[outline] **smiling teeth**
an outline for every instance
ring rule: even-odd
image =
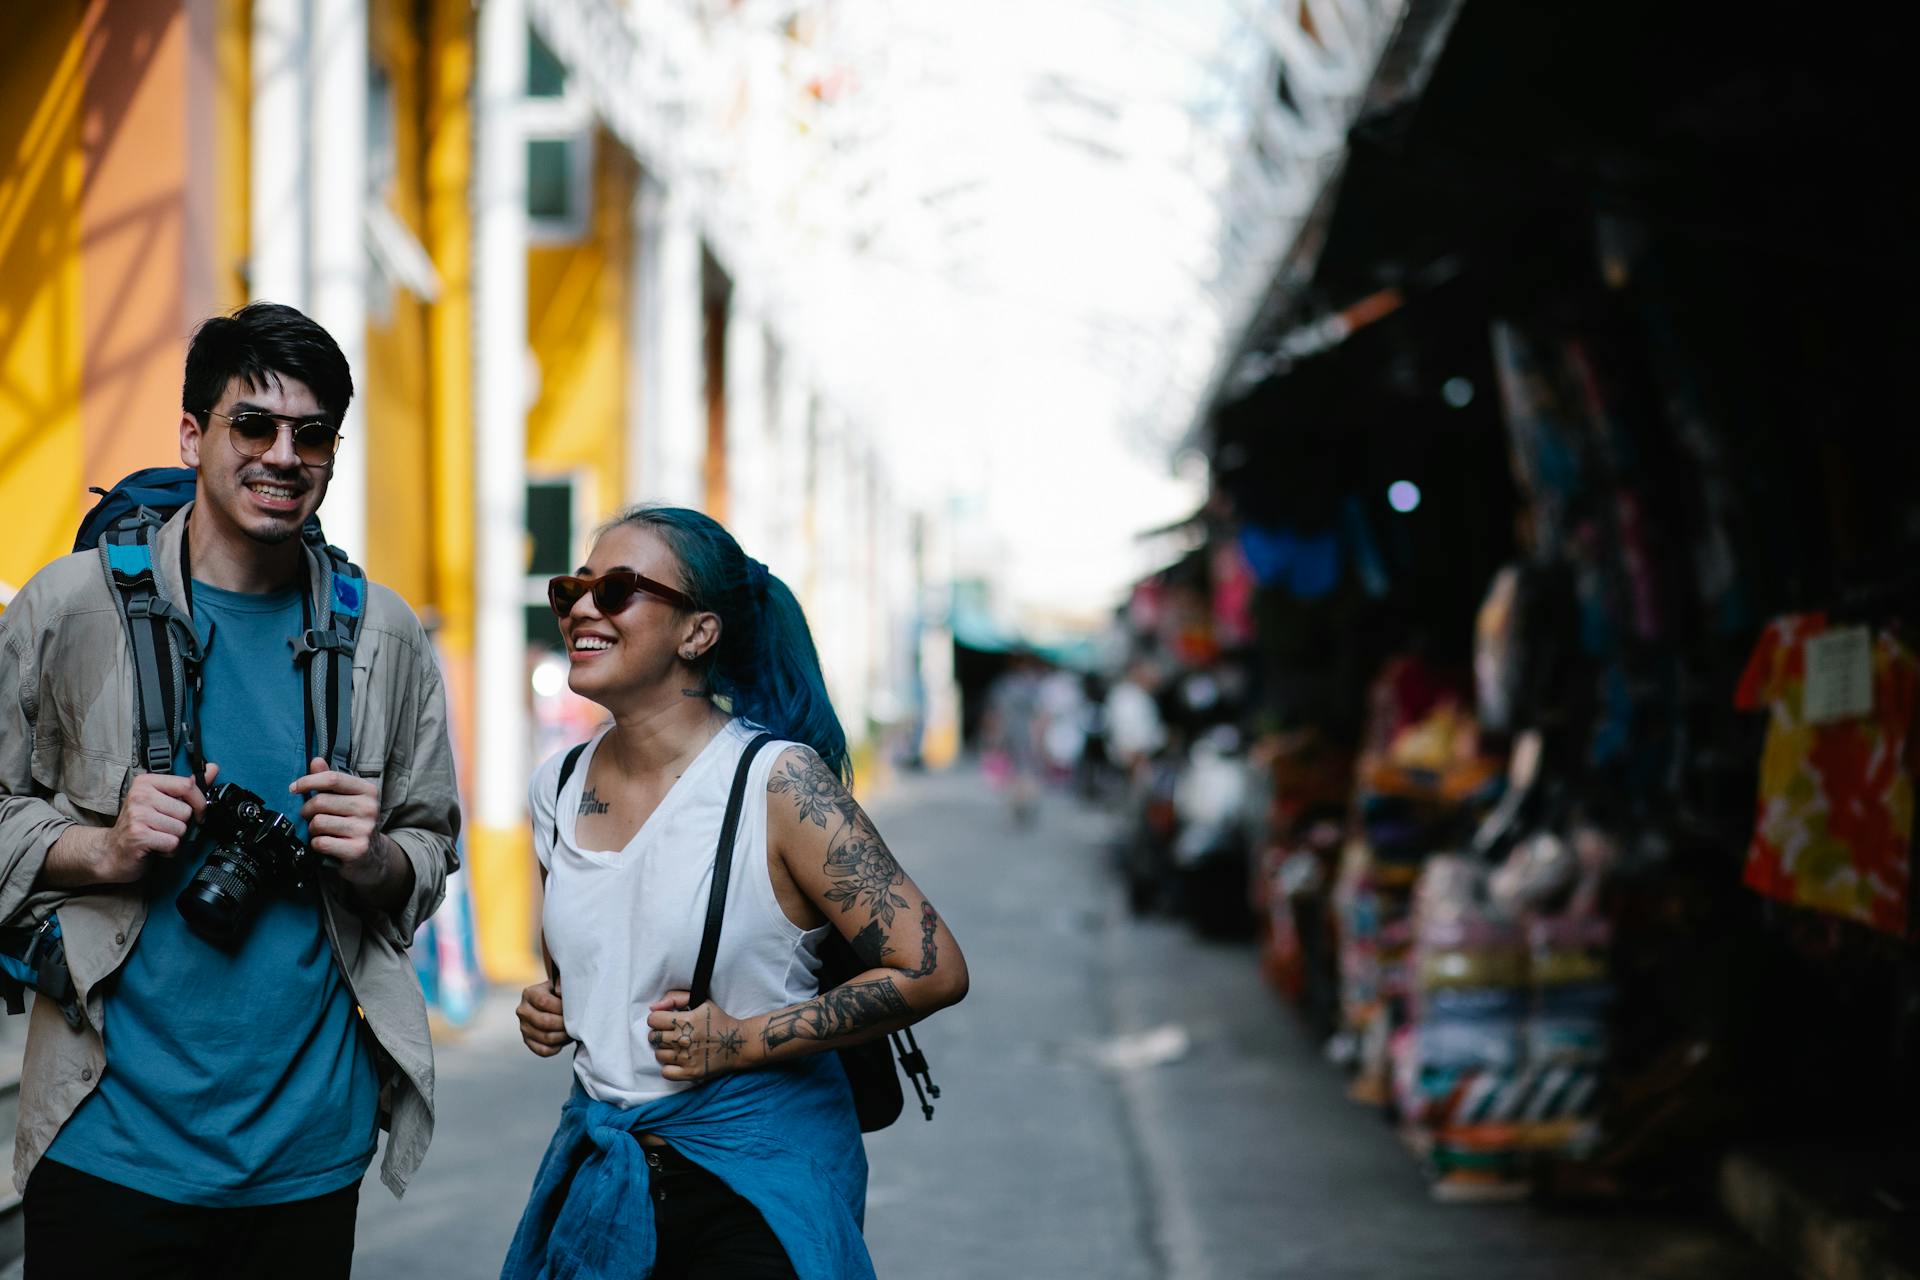
[[[612,641],[598,637],[581,637],[575,641],[574,646],[575,650],[604,650],[612,647]]]
[[[291,499],[294,495],[294,490],[288,487],[264,484],[256,484],[251,487],[256,491],[266,496],[278,499]]]

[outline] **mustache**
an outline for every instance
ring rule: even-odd
[[[299,473],[277,473],[270,471],[249,471],[241,475],[240,482],[243,486],[254,483],[268,483],[292,489],[297,493],[304,493],[310,486]]]

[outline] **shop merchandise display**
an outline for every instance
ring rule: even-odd
[[[1344,834],[1353,767],[1352,755],[1317,729],[1271,734],[1256,745],[1252,760],[1254,775],[1267,781],[1250,894],[1259,940],[1261,969],[1268,982],[1303,1008],[1311,1024],[1330,1030],[1336,1018],[1339,982],[1335,967],[1331,891]]]
[[[1233,498],[1247,509],[1211,529],[1212,622],[1254,676],[1239,717],[1253,744],[1247,764],[1263,785],[1249,892],[1259,922],[1261,972],[1327,1040],[1355,1101],[1381,1108],[1419,1154],[1438,1198],[1467,1201],[1539,1194],[1654,1198],[1701,1195],[1717,1150],[1797,1123],[1778,1088],[1800,1069],[1784,1020],[1840,1030],[1847,1048],[1909,1064],[1905,1075],[1876,1069],[1855,1141],[1915,1110],[1892,1096],[1920,1058],[1912,959],[1913,737],[1920,668],[1908,628],[1920,610],[1920,577],[1909,572],[1863,604],[1856,586],[1900,573],[1894,521],[1847,508],[1857,483],[1824,451],[1819,485],[1807,486],[1808,458],[1760,457],[1798,435],[1757,441],[1707,357],[1744,354],[1673,299],[1635,291],[1637,258],[1605,292],[1501,293],[1477,303],[1489,447],[1477,462],[1432,405],[1405,409],[1421,443],[1383,433],[1338,459],[1321,422],[1308,485],[1290,448],[1268,444],[1269,471],[1237,470]],[[1240,427],[1237,448],[1284,432],[1279,411],[1370,429],[1346,395],[1360,389],[1325,374],[1326,399],[1304,392]],[[1380,503],[1401,474],[1419,480],[1424,515],[1445,500],[1435,473],[1481,468],[1445,521],[1397,523]],[[1448,333],[1429,388],[1469,365]],[[1361,475],[1381,492],[1371,515],[1350,513]],[[1481,502],[1498,505],[1478,527],[1453,517]],[[1814,1016],[1847,991],[1846,1015]],[[1359,553],[1372,519],[1380,554]]]
[[[1894,634],[1861,626],[1834,626],[1822,613],[1781,617],[1766,627],[1735,696],[1741,709],[1769,711],[1770,723],[1761,765],[1757,821],[1745,868],[1744,883],[1770,898],[1830,913],[1903,936],[1908,933],[1914,794],[1910,751],[1920,659]]]
[[[1424,866],[1434,853],[1455,847],[1499,791],[1499,764],[1481,755],[1477,728],[1457,688],[1421,659],[1403,656],[1388,663],[1370,688],[1369,722],[1353,800],[1353,832],[1344,849],[1335,892],[1343,1028],[1355,1071],[1350,1093],[1358,1101],[1385,1105],[1390,1093],[1389,1048],[1407,1019],[1412,894]]]

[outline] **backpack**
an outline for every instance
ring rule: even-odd
[[[194,496],[196,472],[185,468],[149,468],[131,474],[110,490],[93,489],[101,499],[79,524],[73,549],[77,552],[97,547],[132,646],[141,762],[148,772],[168,772],[192,725],[191,695],[197,688],[203,655],[186,615],[159,595],[150,546],[157,530]],[[299,636],[290,639],[296,663],[308,664],[309,723],[313,753],[326,759],[331,769],[347,770],[351,745],[351,663],[364,613],[367,589],[365,575],[340,549],[327,544],[316,515],[308,519],[301,530],[304,544],[318,553],[326,579],[317,593],[322,612]]]
[[[108,490],[92,489],[100,498],[75,531],[74,552],[97,549],[132,652],[139,767],[146,772],[169,773],[184,746],[196,771],[201,763],[192,740],[193,696],[199,689],[203,651],[186,614],[160,594],[151,551],[154,535],[195,493],[196,473],[188,468],[158,467],[136,471]],[[307,665],[309,739],[313,751],[337,771],[350,768],[352,663],[367,596],[365,574],[340,550],[327,544],[316,516],[308,518],[302,530],[303,544],[319,552],[325,578],[318,593],[321,615],[289,642],[296,662]],[[67,970],[56,916],[29,926],[0,928],[0,995],[10,1013],[21,1012],[25,987],[31,987],[59,1002],[70,1023],[78,1027],[80,1015]]]
[[[879,1039],[837,1051],[851,1088],[861,1132],[872,1132],[890,1126],[903,1110],[903,1095],[894,1064],[894,1056],[912,1084],[925,1118],[930,1121],[941,1089],[932,1081],[925,1053],[919,1049],[909,1027]],[[747,744],[735,773],[721,829],[710,888],[705,927],[690,990],[690,1009],[707,1002],[722,923],[737,831],[752,761],[773,737],[763,731]],[[838,930],[829,929],[821,948],[820,990],[835,988],[868,969]],[[558,799],[585,749],[585,743],[571,747],[561,764],[550,845],[558,847]]]

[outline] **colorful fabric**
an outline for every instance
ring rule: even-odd
[[[1816,613],[1778,618],[1764,631],[1737,690],[1736,705],[1745,710],[1769,709],[1771,720],[1762,758],[1757,822],[1744,873],[1745,884],[1771,898],[1849,918],[1898,935],[1907,933],[1914,794],[1909,754],[1920,662],[1895,636],[1882,631],[1872,639],[1872,709],[1866,716],[1821,724],[1809,723],[1806,713],[1807,644],[1830,629],[1825,615]]]

